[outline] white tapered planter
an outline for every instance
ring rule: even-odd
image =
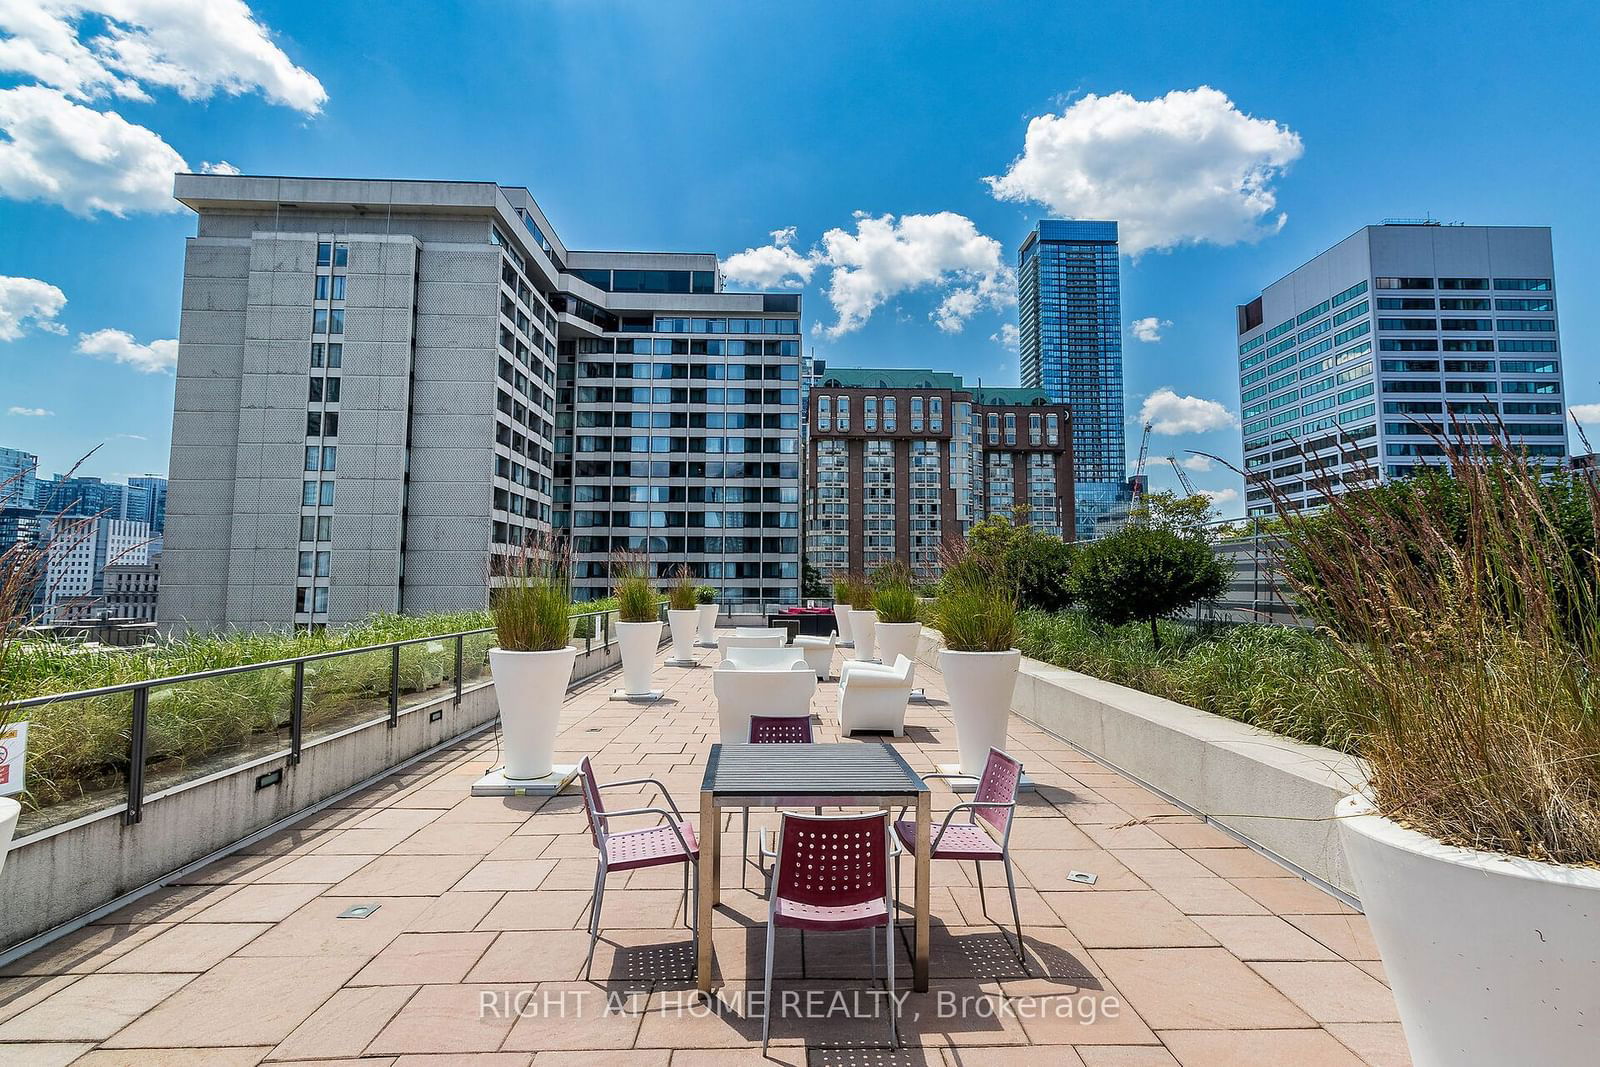
[[[622,658],[624,690],[628,697],[651,695],[651,682],[656,654],[660,644],[660,637],[663,624],[658,620],[649,622],[618,622],[617,629]]]
[[[692,661],[696,629],[700,613],[697,609],[671,610],[667,611],[672,643],[672,658],[680,663]]]
[[[836,603],[833,607],[840,644],[849,644],[853,641],[850,623],[851,605]]]
[[[554,745],[559,726],[562,703],[571,677],[577,649],[573,645],[560,649],[545,651],[510,651],[496,647],[489,650],[489,659],[500,711],[504,752],[504,777],[512,782],[540,779],[552,774]]]
[[[719,611],[719,605],[715,603],[697,605],[698,621],[698,631],[697,638],[698,642],[704,645],[715,645],[715,626]]]
[[[878,621],[875,626],[875,641],[879,657],[885,665],[893,665],[897,656],[904,655],[911,661],[913,683],[922,626],[920,622],[908,622],[890,623]]]
[[[5,858],[10,846],[21,811],[21,807],[18,802],[8,797],[2,797],[0,801],[0,869],[3,869]]]
[[[1380,816],[1365,798],[1352,795],[1335,807],[1341,838],[1361,902],[1381,956],[1416,1067],[1484,1067],[1511,1064],[1569,1067],[1595,1064],[1600,1035],[1600,870],[1556,865],[1448,845]]]
[[[961,774],[975,776],[982,775],[990,747],[1005,750],[1011,701],[1022,654],[1016,649],[1000,652],[966,652],[943,649],[940,656],[940,665],[956,728]]]
[[[878,615],[872,610],[861,610],[851,607],[850,612],[850,629],[855,650],[854,660],[871,660],[876,658],[875,647],[875,635]]]

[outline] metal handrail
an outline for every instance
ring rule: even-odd
[[[492,626],[466,630],[233,666],[22,699],[5,705],[9,713],[74,700],[83,700],[128,693],[132,696],[128,743],[128,768],[123,823],[131,825],[141,821],[143,808],[149,696],[152,689],[226,677],[253,671],[291,669],[292,675],[287,766],[299,764],[303,749],[306,670],[307,663],[388,650],[390,674],[387,696],[387,724],[390,729],[399,726],[401,649],[405,646],[454,641],[453,704],[461,704],[464,687],[464,638],[494,632]],[[610,643],[609,611],[575,613],[571,620],[600,617],[597,631],[606,646]],[[585,648],[592,648],[592,637],[585,640]]]

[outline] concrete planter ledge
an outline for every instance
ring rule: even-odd
[[[1354,899],[1355,891],[1333,816],[1335,804],[1365,781],[1364,767],[1354,756],[1302,743],[1195,708],[1024,656],[1013,697],[1012,712],[1143,783],[1302,872]],[[920,658],[935,664],[943,637],[927,630]]]

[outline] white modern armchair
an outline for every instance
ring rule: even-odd
[[[841,668],[838,693],[838,712],[841,731],[846,734],[858,731],[889,731],[898,736],[903,735],[905,714],[911,690],[912,660],[901,654],[891,666],[856,660],[846,661]]]
[[[818,680],[826,680],[830,673],[832,660],[838,639],[837,633],[835,632],[826,637],[802,635],[794,636],[790,647],[803,653],[806,660],[816,672]]]
[[[742,744],[748,741],[751,716],[809,717],[811,700],[817,685],[815,672],[798,651],[777,648],[729,649],[730,659],[723,659],[713,672],[713,689],[718,705],[720,740],[725,744]]]
[[[778,648],[784,646],[787,635],[783,629],[738,628],[731,634],[724,634],[718,638],[718,647],[724,658],[730,648]]]

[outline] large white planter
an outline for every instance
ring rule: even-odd
[[[956,728],[961,774],[977,776],[982,774],[990,747],[1005,750],[1008,720],[1014,688],[1022,654],[1016,649],[1003,652],[965,652],[943,649],[940,656],[940,665]]]
[[[672,643],[672,659],[681,662],[692,661],[697,624],[700,614],[696,608],[678,610],[667,611]]]
[[[885,665],[893,665],[898,655],[904,655],[911,661],[913,683],[922,626],[920,622],[890,623],[878,621],[875,627],[875,641],[880,658]]]
[[[838,639],[841,644],[849,644],[852,640],[852,635],[850,623],[851,607],[847,604],[840,604],[836,603],[833,607],[838,635]]]
[[[714,631],[719,609],[719,604],[701,604],[697,606],[698,620],[698,631],[697,640],[701,643],[707,645],[714,645],[716,640]]]
[[[1392,989],[1415,1067],[1470,1067],[1512,1064],[1545,1067],[1589,1067],[1600,1055],[1600,870],[1559,866],[1446,845],[1378,815],[1366,798],[1351,796],[1337,804],[1336,813],[1345,852]]]
[[[850,629],[855,650],[854,660],[871,660],[875,658],[875,635],[877,619],[876,611],[871,610],[861,610],[850,608]]]
[[[509,651],[495,647],[488,651],[500,711],[506,780],[521,781],[544,778],[552,772],[554,743],[558,730],[562,704],[571,677],[577,649],[573,646],[548,651]]]
[[[622,658],[624,691],[629,696],[648,696],[651,692],[651,683],[655,657],[660,644],[660,637],[663,624],[658,620],[649,622],[618,622],[617,629]]]
[[[5,857],[9,849],[22,808],[18,802],[8,797],[0,798],[0,868],[3,868]]]

